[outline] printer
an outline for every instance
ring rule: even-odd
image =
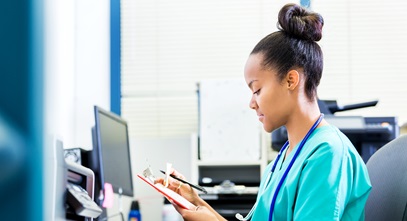
[[[47,167],[48,167],[51,179],[45,184],[48,191],[47,192],[46,198],[51,200],[47,209],[46,220],[79,220],[90,221],[97,217],[102,213],[102,209],[93,201],[94,193],[94,172],[90,169],[70,160],[66,156],[66,151],[63,147],[63,143],[61,139],[56,137],[49,139],[52,143],[52,148],[49,155],[47,155]]]
[[[366,163],[372,154],[385,144],[396,138],[399,134],[399,130],[397,118],[393,116],[379,117],[348,116],[337,116],[333,114],[337,112],[375,106],[379,101],[372,101],[341,106],[337,104],[336,100],[318,100],[318,104],[322,113],[324,113],[326,121],[335,126],[349,138]],[[285,127],[280,127],[280,128],[272,132],[272,148],[277,151],[279,151],[288,138]]]

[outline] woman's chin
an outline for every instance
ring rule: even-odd
[[[273,128],[264,124],[263,125],[264,130],[268,133],[270,133],[276,129],[277,128]]]
[[[265,131],[265,132],[270,133],[277,129],[281,127],[282,126],[277,126],[274,124],[267,124],[266,122],[266,125],[263,121],[263,127]]]

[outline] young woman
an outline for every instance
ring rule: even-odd
[[[282,126],[287,128],[288,140],[275,160],[269,164],[262,177],[256,204],[246,218],[238,217],[243,220],[364,220],[364,207],[370,191],[371,187],[365,164],[347,137],[335,127],[327,123],[320,112],[317,102],[317,89],[322,75],[323,63],[322,51],[317,43],[322,37],[323,18],[319,14],[309,11],[295,4],[288,4],[281,9],[278,16],[280,30],[265,37],[254,48],[247,61],[244,72],[245,80],[253,93],[249,107],[256,111],[259,119],[263,124],[265,131],[270,132]],[[169,188],[176,191],[197,206],[196,210],[186,210],[174,205],[185,220],[195,221],[204,220],[225,220],[187,185],[182,185],[177,180],[172,180]],[[183,176],[176,171],[173,171],[174,176]]]

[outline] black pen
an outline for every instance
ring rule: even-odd
[[[183,183],[187,184],[196,189],[203,192],[203,193],[207,194],[207,191],[202,187],[201,186],[192,184],[187,181],[186,181],[175,176],[171,174],[169,176]],[[165,174],[167,173],[162,170],[159,170],[164,174]]]

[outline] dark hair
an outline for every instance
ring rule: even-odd
[[[262,65],[266,68],[269,68],[277,71],[278,78],[282,80],[290,69],[295,68],[302,68],[306,79],[305,86],[306,94],[310,100],[316,96],[316,91],[322,75],[323,65],[323,57],[322,50],[316,42],[320,40],[322,36],[322,28],[324,22],[322,16],[317,13],[311,12],[295,4],[286,4],[280,11],[278,17],[278,25],[279,31],[272,33],[265,37],[256,45],[251,54],[262,53],[264,57]]]

